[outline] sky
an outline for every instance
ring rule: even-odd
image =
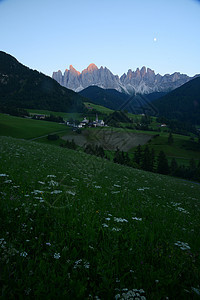
[[[0,0],[0,50],[8,53],[17,58],[18,61],[32,69],[35,69],[47,75],[52,76],[53,71],[61,70],[62,72],[71,65],[79,71],[85,69],[90,63],[94,63],[99,67],[107,67],[113,74],[121,76],[123,73],[127,73],[128,69],[136,70],[137,67],[145,66],[162,75],[178,72],[193,76],[200,73],[200,0],[70,0]]]

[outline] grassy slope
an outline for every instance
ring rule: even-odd
[[[53,115],[62,117],[65,120],[69,120],[71,118],[78,120],[82,120],[83,118],[80,116],[83,114],[79,113],[70,113],[58,112],[46,110],[31,109],[27,109],[28,112],[32,114],[42,114],[50,116],[48,115],[52,114]]]
[[[158,155],[161,150],[165,152],[166,155],[170,158],[174,157],[175,158],[176,158],[178,163],[188,165],[191,158],[195,158],[193,159],[198,160],[200,159],[200,147],[198,147],[197,143],[190,140],[190,137],[176,134],[173,134],[173,137],[174,141],[172,145],[168,145],[168,139],[169,133],[161,132],[159,137],[154,138],[156,139],[151,140],[150,147],[154,148],[156,155]]]
[[[199,256],[200,240],[199,231],[200,195],[200,185],[117,165],[102,159],[69,150],[22,140],[0,137],[0,150],[1,156],[0,173],[8,176],[0,176],[2,198],[0,203],[1,231],[1,279],[3,287],[3,297],[10,299],[27,295],[33,298],[41,297],[52,298],[84,299],[97,296],[102,299],[113,299],[116,294],[122,294],[122,289],[144,289],[145,294],[140,290],[140,295],[145,295],[147,299],[193,299],[192,287],[198,288],[200,277],[200,260]]]
[[[54,122],[51,122],[36,120],[29,119],[16,117],[3,114],[0,114],[0,135],[7,136],[9,136],[19,138],[29,139],[45,135],[53,132],[57,132],[62,131],[64,132],[68,130],[65,126]]]
[[[93,107],[91,108],[95,109],[100,112],[104,114],[109,114],[115,111],[113,110],[112,110],[103,106],[98,105],[88,102],[84,102],[85,106],[88,107]]]

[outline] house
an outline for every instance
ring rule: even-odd
[[[105,124],[103,120],[98,120],[97,126],[104,126]]]
[[[95,126],[96,128],[96,126],[100,126],[101,127],[105,125],[105,124],[103,120],[98,120],[98,116],[96,113],[96,121],[93,122]]]
[[[85,118],[87,117],[84,117],[84,120],[80,122],[80,126],[81,125],[83,126],[88,125],[89,122],[90,121]]]
[[[42,120],[43,119],[44,120],[45,119],[45,115],[39,114],[34,114],[34,118],[39,119],[37,120]]]

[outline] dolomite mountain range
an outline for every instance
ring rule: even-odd
[[[52,78],[56,80],[59,84],[72,90],[78,92],[90,86],[97,86],[106,89],[115,89],[120,92],[128,94],[133,94],[138,93],[143,94],[147,94],[155,92],[169,92],[179,87],[194,78],[200,76],[200,75],[195,75],[194,77],[190,77],[185,74],[181,74],[178,72],[171,74],[166,74],[163,76],[159,74],[155,74],[155,72],[149,68],[143,67],[141,69],[137,68],[136,71],[128,70],[127,74],[124,73],[121,77],[112,73],[108,68],[104,67],[98,68],[95,64],[91,64],[81,72],[77,71],[72,65],[62,74],[60,70],[56,72],[53,72]]]

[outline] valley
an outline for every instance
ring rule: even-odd
[[[0,249],[0,258],[2,298],[9,299],[27,298],[34,299],[131,299],[151,300],[164,299],[196,299],[200,293],[199,221],[200,205],[200,159],[199,78],[192,79],[178,73],[161,78],[148,68],[129,72],[123,78],[124,82],[139,79],[138,90],[143,86],[143,91],[147,91],[147,82],[150,77],[173,83],[173,88],[182,83],[182,79],[190,81],[169,93],[161,87],[162,95],[152,87],[153,94],[132,96],[133,105],[141,104],[137,114],[127,107],[123,107],[123,102],[128,96],[110,88],[108,79],[106,90],[92,86],[84,90],[82,95],[61,86],[51,78],[22,65],[14,58],[0,51],[0,220],[1,224]],[[77,77],[86,83],[88,74],[102,72],[112,77],[108,69],[99,69],[94,64],[80,75],[72,66],[66,71],[70,84],[79,84]],[[145,102],[149,106],[147,111],[143,106]],[[119,78],[115,76],[115,81],[119,84]]]

